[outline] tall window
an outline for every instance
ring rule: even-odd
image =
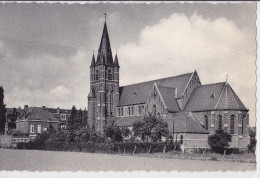
[[[208,118],[206,114],[204,117],[204,127],[207,131],[208,129]]]
[[[131,115],[134,115],[134,107],[131,107]]]
[[[138,115],[141,115],[142,114],[142,110],[141,106],[138,106]]]
[[[98,71],[99,70],[96,70],[95,75],[95,79],[96,81],[99,80]]]
[[[110,68],[108,71],[108,80],[112,80],[112,73]]]
[[[222,115],[218,115],[218,130],[222,130]]]
[[[231,115],[230,120],[230,134],[234,134],[234,128],[235,130],[234,126],[235,116],[233,115]]]
[[[180,144],[183,144],[183,135],[181,135],[180,138]]]
[[[124,108],[121,108],[121,115],[124,116]]]
[[[152,112],[153,116],[156,116],[156,105],[153,105]]]
[[[41,133],[41,124],[38,124],[37,127],[37,133]]]
[[[242,123],[241,131],[242,129],[241,134],[244,134],[244,125],[245,119],[245,115],[243,115],[242,119],[241,123],[242,121],[241,125]]]
[[[110,98],[110,115],[113,115],[114,105],[113,107],[114,99],[114,95],[113,91],[111,91]]]
[[[30,125],[30,133],[34,133],[34,125]]]
[[[128,108],[128,114],[130,117],[131,114],[131,110],[129,106]]]

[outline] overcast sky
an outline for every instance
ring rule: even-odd
[[[89,67],[93,52],[97,54],[104,23],[104,12],[108,12],[107,23],[113,55],[114,57],[117,48],[120,67],[120,85],[124,85],[191,72],[196,70],[203,84],[222,82],[226,81],[226,74],[228,74],[228,81],[250,112],[250,125],[255,125],[255,88],[256,32],[255,19],[256,3],[223,4],[189,3],[134,4],[86,4],[82,5],[76,4],[22,4],[8,3],[0,5],[0,85],[4,86],[6,107],[23,107],[26,103],[30,106],[40,106],[70,108],[75,105],[79,108],[87,108],[87,96],[89,92]]]

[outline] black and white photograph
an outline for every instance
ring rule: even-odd
[[[256,171],[256,119],[257,43],[256,39],[257,2],[228,3],[190,2],[159,2],[155,3],[135,2],[107,2],[63,3],[53,2],[29,3],[7,2],[0,4],[0,175],[5,176],[5,172],[20,171],[73,171],[198,171]]]

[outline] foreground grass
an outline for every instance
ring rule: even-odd
[[[246,171],[250,170],[252,171],[256,169],[256,163],[244,163],[238,162],[198,160],[184,159],[167,159],[167,157],[170,153],[165,154],[165,159],[161,159],[162,153],[154,154],[148,154],[149,156],[138,154],[125,155],[121,154],[107,154],[66,151],[56,151],[34,150],[3,149],[0,148],[0,170],[7,170],[11,171],[16,170],[41,171],[77,171],[81,170],[88,171],[128,171],[139,170],[152,171],[150,170],[159,171],[170,171],[172,170],[181,171]]]
[[[256,163],[256,158],[255,154],[251,153],[247,153],[235,154],[224,155],[216,153],[206,153],[204,154],[200,153],[186,152],[184,153],[180,151],[176,151],[174,152],[169,152],[165,154],[161,153],[143,154],[136,154],[133,156],[141,156],[159,158],[177,159],[188,160],[199,160],[218,161],[239,162],[242,163]]]

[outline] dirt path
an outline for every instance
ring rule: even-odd
[[[248,170],[255,170],[255,164],[251,163],[226,162],[216,161],[185,160],[154,158],[144,157],[126,156],[120,155],[98,154],[87,153],[79,152],[66,152],[50,151],[28,150],[20,150],[4,149],[0,149],[0,170],[13,170],[44,171],[76,171],[80,170],[91,171],[95,171],[100,170],[107,171],[111,170],[115,171],[138,170],[156,170],[167,171],[171,170],[184,171],[216,171],[220,170],[224,171],[231,170],[239,170],[243,171]]]

